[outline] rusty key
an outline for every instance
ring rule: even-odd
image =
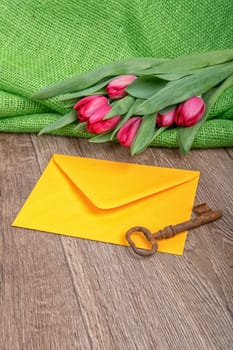
[[[206,203],[202,203],[194,206],[193,211],[197,214],[196,217],[190,219],[190,220],[174,225],[167,226],[163,229],[155,233],[151,233],[147,228],[140,226],[136,226],[129,229],[126,233],[126,239],[132,248],[135,253],[142,256],[150,256],[154,254],[158,249],[158,245],[157,241],[163,239],[170,238],[178,234],[187,230],[193,229],[216,220],[223,216],[222,210],[212,210]],[[151,245],[151,249],[149,250],[138,248],[133,241],[131,236],[137,232],[143,234],[147,240]]]

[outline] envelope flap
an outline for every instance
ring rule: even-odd
[[[62,155],[57,154],[53,156],[53,160],[56,164],[85,196],[97,207],[103,209],[109,209],[118,207],[171,188],[191,180],[195,177],[199,177],[199,172],[195,171],[165,168],[152,166],[102,160]]]

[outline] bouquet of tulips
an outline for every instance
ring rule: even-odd
[[[118,141],[122,146],[129,147],[132,155],[137,154],[145,150],[158,135],[168,128],[176,128],[178,144],[184,154],[188,153],[202,125],[208,118],[209,112],[219,97],[225,90],[233,85],[233,49],[229,49],[182,56],[174,59],[148,58],[140,58],[128,59],[108,64],[94,70],[44,88],[35,93],[32,97],[36,99],[48,98],[61,95],[58,99],[70,103],[71,111],[52,124],[41,130],[40,134],[47,133],[71,123],[77,123],[77,130],[90,132],[90,142],[99,142]]]

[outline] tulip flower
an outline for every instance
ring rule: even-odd
[[[117,138],[121,145],[126,147],[130,147],[133,142],[139,128],[141,124],[143,118],[136,116],[127,120],[125,124],[121,127],[117,134]]]
[[[206,107],[204,100],[200,97],[196,96],[194,96],[185,101],[185,102],[181,103],[177,109],[175,117],[175,123],[179,126],[189,127],[195,124],[200,120],[203,115],[205,111]]]
[[[119,115],[109,119],[105,120],[103,120],[103,119],[111,109],[111,105],[106,105],[100,108],[91,115],[87,121],[87,123],[86,127],[89,132],[98,134],[101,133],[108,131],[112,129],[117,125],[120,120],[121,116]]]
[[[156,120],[156,122],[157,126],[162,127],[166,126],[170,126],[174,124],[175,117],[176,113],[176,109],[172,109],[174,110],[171,110],[166,113],[162,114],[158,113]]]
[[[106,90],[110,98],[115,99],[119,99],[127,95],[126,91],[125,90],[137,77],[134,75],[123,75],[116,78],[115,78],[107,85]]]
[[[80,121],[80,122],[84,122],[88,120],[93,113],[94,113],[100,108],[104,106],[107,106],[109,102],[107,98],[105,96],[99,95],[92,95],[83,98],[76,103],[74,107],[75,110],[77,110],[77,114]]]

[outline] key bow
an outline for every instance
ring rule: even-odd
[[[126,233],[126,239],[133,250],[137,254],[143,256],[150,256],[154,254],[158,249],[158,240],[170,238],[180,233],[200,226],[216,220],[223,216],[222,210],[213,210],[205,203],[201,203],[195,206],[194,206],[193,210],[196,215],[197,216],[189,220],[175,225],[170,225],[155,233],[151,233],[149,229],[141,226],[136,226],[129,229]],[[133,241],[132,235],[137,232],[143,234],[146,239],[151,245],[151,249],[146,249],[138,248]]]

